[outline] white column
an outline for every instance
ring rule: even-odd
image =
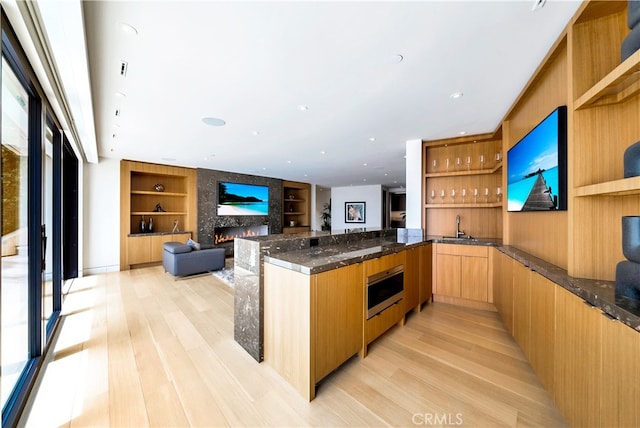
[[[416,140],[410,140],[406,142],[406,228],[419,229],[422,227],[422,217],[423,213],[422,204],[422,187],[423,183],[422,172],[422,140],[418,139]]]

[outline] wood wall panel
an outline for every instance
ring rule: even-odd
[[[509,128],[508,132],[504,132],[503,144],[505,153],[535,126],[558,106],[569,104],[568,87],[568,76],[567,45],[565,41],[558,45],[557,50],[530,86],[520,98],[518,103],[512,110],[507,119]],[[566,211],[560,212],[510,213],[503,211],[505,218],[505,241],[511,245],[565,269],[568,265],[568,216]]]

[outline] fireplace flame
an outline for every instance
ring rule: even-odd
[[[260,236],[266,234],[260,230],[256,230],[250,227],[245,228],[237,227],[222,229],[232,229],[228,231],[221,230],[214,233],[214,244],[216,245],[221,243],[230,242],[237,238]]]

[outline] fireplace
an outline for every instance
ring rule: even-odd
[[[222,227],[214,227],[214,244],[217,245],[225,243],[232,242],[236,237],[240,238],[245,237],[268,235],[268,225],[258,225],[256,226],[244,226]]]

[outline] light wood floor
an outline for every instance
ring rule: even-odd
[[[317,398],[308,404],[266,364],[257,364],[233,339],[233,290],[211,275],[176,282],[159,267],[85,277],[75,282],[65,302],[63,325],[36,395],[20,424],[33,427],[72,426],[411,426],[460,425],[475,427],[504,426],[566,426],[518,347],[506,331],[495,313],[460,308],[440,303],[430,304],[417,314],[411,313],[404,328],[396,326],[372,345],[366,359],[353,358],[319,384]]]

